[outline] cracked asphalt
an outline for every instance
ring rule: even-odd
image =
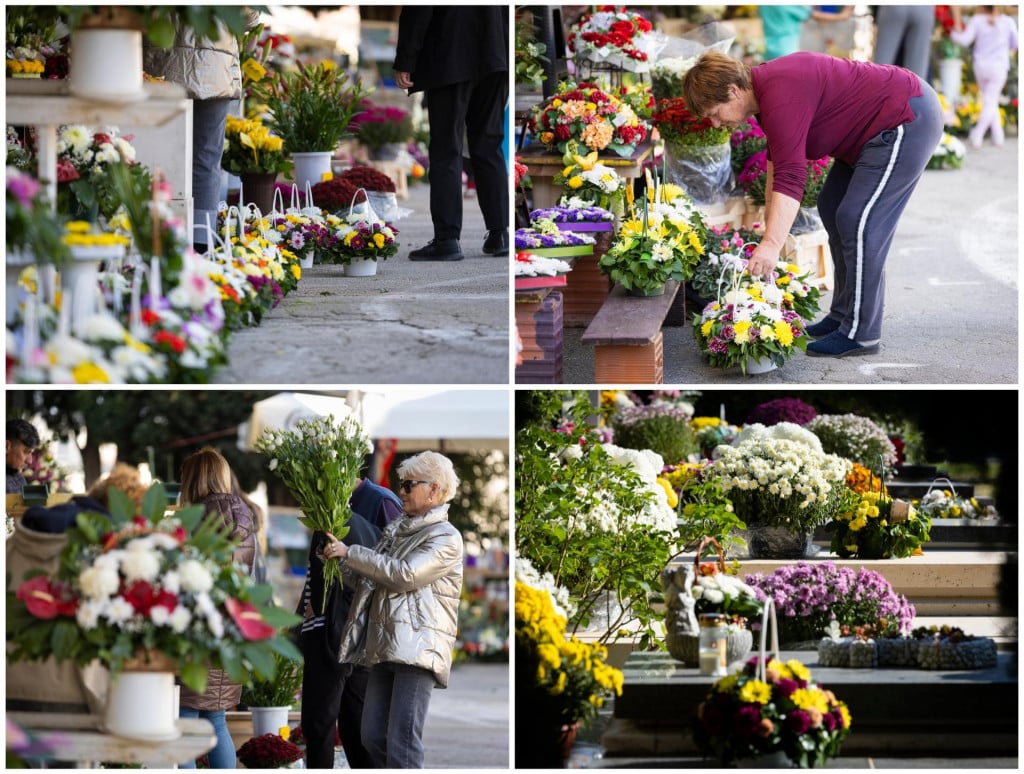
[[[721,371],[704,364],[689,325],[663,328],[665,384],[763,383],[890,384],[1016,384],[1018,380],[1018,258],[1019,254],[1018,137],[1008,137],[1002,149],[988,143],[978,150],[969,150],[962,170],[926,171],[899,223],[887,264],[887,287],[882,346],[876,355],[841,358],[812,358],[798,352],[782,368],[768,374],[743,377],[738,370]],[[583,328],[565,328],[563,382],[593,384],[593,349],[580,343]],[[828,310],[832,293],[823,295],[822,310]],[[688,319],[695,310],[687,306]]]
[[[410,185],[410,198],[398,203],[414,213],[397,221],[400,245],[399,253],[381,264],[375,277],[346,277],[339,266],[319,265],[305,271],[298,287],[264,318],[259,326],[234,332],[228,349],[229,362],[212,380],[221,384],[448,384],[507,384],[509,380],[509,259],[486,256],[481,252],[486,230],[475,198],[464,199],[463,262],[411,262],[407,253],[425,244],[434,236],[429,211],[429,185]]]

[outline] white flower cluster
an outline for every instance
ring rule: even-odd
[[[676,79],[681,80],[685,75],[697,62],[697,57],[672,56],[660,59],[652,65],[652,75],[657,78],[666,79]]]
[[[886,466],[893,466],[897,459],[896,449],[885,430],[870,418],[850,413],[841,415],[819,415],[806,424],[806,429],[817,435],[822,441],[823,447],[834,453],[839,454],[877,471],[880,454]]]
[[[733,446],[718,446],[714,470],[721,478],[723,489],[727,493],[732,490],[761,490],[774,497],[799,499],[799,509],[805,509],[826,501],[834,484],[841,482],[852,467],[849,461],[838,456],[815,451],[805,443],[794,440],[764,436],[750,438]]]
[[[536,589],[548,591],[552,604],[556,614],[569,619],[576,613],[577,607],[570,597],[568,589],[556,584],[553,575],[549,572],[540,574],[528,559],[523,557],[515,557],[515,580]]]
[[[732,445],[735,446],[750,440],[775,439],[789,440],[804,444],[817,453],[823,453],[821,441],[816,435],[803,427],[794,423],[786,422],[780,422],[769,427],[756,422],[748,425],[742,429]]]
[[[136,155],[135,149],[128,141],[117,135],[117,127],[101,127],[95,130],[95,133],[105,134],[111,141],[100,143],[96,152],[91,149],[94,137],[94,131],[83,125],[69,125],[61,128],[57,140],[57,154],[67,153],[74,158],[76,164],[93,164],[98,165],[121,162],[130,163],[134,162]]]
[[[726,598],[735,599],[746,597],[755,601],[757,597],[752,587],[737,578],[722,572],[713,575],[696,577],[691,592],[696,600],[704,599],[713,604],[722,604]]]
[[[80,572],[77,582],[83,596],[75,615],[79,626],[86,631],[96,628],[102,619],[119,629],[137,631],[147,623],[147,616],[138,610],[119,592],[123,584],[129,588],[138,581],[149,583],[154,594],[166,593],[169,597],[166,604],[155,604],[148,610],[148,621],[158,627],[168,627],[178,634],[184,633],[194,621],[202,621],[216,639],[224,636],[223,616],[210,596],[214,583],[216,568],[209,563],[181,555],[172,566],[164,552],[178,548],[178,541],[168,534],[154,533],[127,542],[124,547],[100,554]]]
[[[541,256],[526,252],[519,252],[514,261],[514,275],[531,277],[540,276],[555,276],[568,273],[572,269],[571,265],[563,260]]]

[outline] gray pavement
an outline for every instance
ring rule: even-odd
[[[424,730],[425,767],[429,769],[456,768],[485,769],[506,769],[510,768],[509,739],[509,664],[467,662],[454,665],[448,689],[433,691]]]
[[[429,207],[429,185],[410,185],[410,197],[398,204],[414,213],[398,221],[400,247],[397,255],[382,263],[375,278],[344,277],[340,267],[319,265],[305,271],[298,287],[264,318],[261,325],[233,333],[228,350],[229,363],[213,377],[216,384],[336,384],[358,382],[364,384],[507,384],[509,380],[509,260],[482,254],[485,229],[476,198],[464,199],[463,262],[411,262],[407,254],[433,238]]]
[[[804,383],[849,384],[1016,384],[1018,380],[1018,257],[1019,253],[1018,138],[1010,137],[1001,149],[988,144],[978,150],[970,150],[961,171],[926,171],[901,219],[887,263],[887,290],[882,346],[878,354],[849,358],[812,358],[798,352],[784,367],[768,374],[744,377],[738,372],[713,369],[702,361],[690,326],[663,328],[665,384],[706,384],[729,383],[761,384]],[[593,349],[579,342],[584,329],[565,329],[563,380],[566,384],[593,384]],[[826,293],[821,308],[827,311],[832,293]]]

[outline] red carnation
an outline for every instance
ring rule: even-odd
[[[177,354],[182,354],[186,347],[185,341],[180,337],[166,331],[159,331],[154,337],[155,344],[167,344]]]

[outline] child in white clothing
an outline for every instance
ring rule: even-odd
[[[1018,33],[1015,19],[1001,13],[996,6],[978,6],[980,12],[971,17],[966,26],[961,19],[958,6],[953,6],[955,28],[951,33],[952,41],[963,46],[973,46],[973,67],[980,91],[981,109],[977,123],[968,136],[971,147],[979,148],[986,133],[990,130],[993,143],[1000,147],[1005,139],[999,116],[999,99],[1006,82],[1010,65],[1010,52],[1018,49]]]

